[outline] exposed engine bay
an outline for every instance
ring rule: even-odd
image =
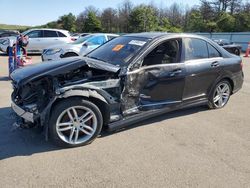
[[[118,75],[120,73],[118,71],[114,73],[113,71],[103,70],[93,67],[93,68],[86,65],[76,67],[72,70],[59,71],[59,74],[54,75],[50,74],[43,75],[25,82],[25,84],[15,81],[15,79],[12,79],[12,84],[14,90],[12,94],[12,99],[14,103],[26,111],[34,114],[34,122],[40,124],[44,124],[46,117],[45,117],[49,112],[49,110],[54,102],[59,99],[71,96],[78,95],[82,95],[86,97],[94,97],[99,99],[107,103],[112,103],[119,108],[119,105],[115,105],[120,101],[121,88],[120,79]],[[79,91],[85,91],[80,94]]]

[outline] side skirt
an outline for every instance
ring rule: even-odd
[[[123,119],[112,123],[108,124],[108,131],[112,132],[112,131],[120,129],[141,121],[152,118],[153,117],[161,115],[166,113],[169,112],[181,109],[188,108],[195,106],[197,106],[204,105],[208,103],[208,100],[206,99],[199,99],[199,100],[184,102],[175,106],[170,106],[163,109],[153,110],[146,111]]]

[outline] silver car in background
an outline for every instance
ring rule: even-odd
[[[51,46],[48,48],[43,50],[42,56],[42,60],[45,61],[54,60],[58,60],[62,58],[76,56],[83,56],[101,45],[114,38],[120,36],[116,34],[96,33],[98,34],[90,34],[86,36],[82,37],[71,43],[66,44],[62,45],[55,45]]]
[[[65,30],[57,29],[32,29],[26,31],[21,34],[29,37],[29,43],[26,49],[28,53],[41,53],[43,49],[48,47],[52,45],[59,44],[61,45],[66,43],[73,42],[72,38],[69,31]],[[0,50],[4,52],[8,52],[9,42],[9,40],[14,40],[17,38],[15,37],[6,37],[0,39]]]

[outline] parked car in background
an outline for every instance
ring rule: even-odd
[[[19,35],[19,32],[18,31],[10,30],[2,30],[4,31],[0,31],[0,38],[7,37],[15,36],[15,37]]]
[[[60,45],[68,43],[73,41],[72,37],[70,35],[69,31],[65,30],[57,29],[30,29],[32,30],[28,30],[22,33],[22,35],[30,37],[29,38],[29,43],[27,47],[26,48],[28,53],[41,53],[43,49],[49,46],[57,44],[61,44]],[[13,40],[16,38],[14,37],[7,37],[0,39],[0,50],[4,52],[7,52],[8,50],[8,39]]]
[[[239,56],[241,52],[242,47],[238,44],[233,43],[226,39],[214,39],[212,40],[221,46],[226,50],[231,53]]]
[[[73,39],[73,40],[77,40],[78,38],[86,36],[90,34],[91,33],[72,33],[71,36]]]
[[[106,34],[98,33],[96,34],[90,34],[86,36],[82,37],[75,41],[74,42],[62,45],[54,45],[48,48],[44,49],[42,55],[42,59],[43,61],[56,60],[67,57],[78,56],[83,56],[89,52],[103,44],[108,41],[114,38],[119,36],[120,35],[112,34]]]
[[[231,95],[241,89],[243,82],[242,59],[229,53],[209,39],[200,36],[185,34],[155,33],[140,33],[121,36],[111,40],[83,57],[66,58],[62,60],[42,63],[16,70],[11,75],[12,82],[14,90],[12,94],[12,108],[23,121],[43,127],[47,136],[57,144],[67,147],[81,146],[92,142],[99,134],[103,127],[113,130],[121,128],[130,124],[174,110],[197,105],[206,105],[210,108],[217,109],[223,108],[229,100]]]

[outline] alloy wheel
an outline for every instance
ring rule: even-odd
[[[217,87],[214,93],[213,100],[214,105],[218,108],[220,108],[224,106],[227,102],[229,99],[231,90],[230,92],[230,86],[226,83],[220,83]]]
[[[79,144],[83,143],[87,141],[95,134],[97,127],[97,118],[95,114],[90,108],[82,106],[74,106],[65,110],[61,113],[57,119],[56,126],[56,132],[60,138],[60,139],[69,144],[76,145],[74,144]]]

